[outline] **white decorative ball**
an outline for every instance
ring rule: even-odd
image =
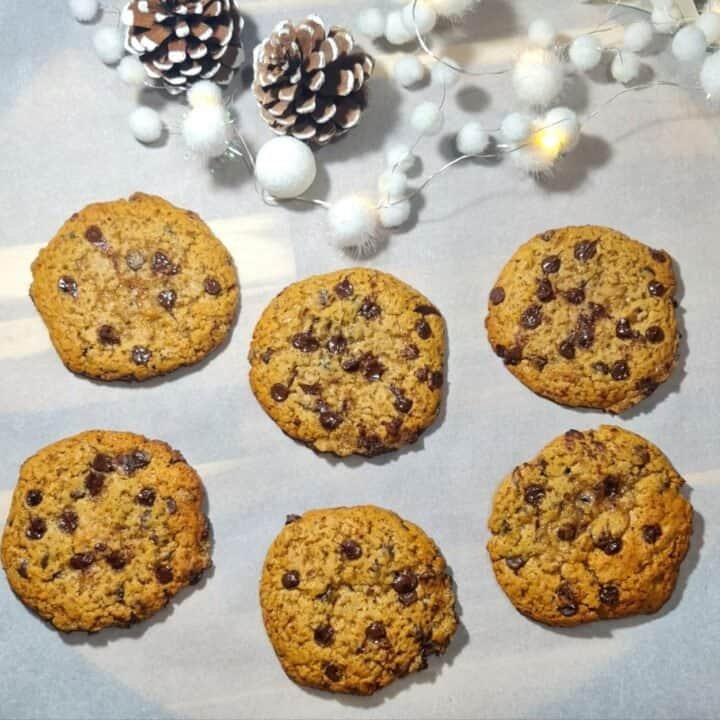
[[[422,135],[429,136],[436,135],[442,128],[444,121],[443,111],[437,103],[429,101],[425,101],[417,106],[413,111],[411,116],[410,123],[415,130]]]
[[[702,59],[706,53],[707,41],[704,32],[699,28],[691,24],[680,29],[675,35],[672,42],[672,52],[675,58],[681,62],[696,62]]]
[[[118,65],[117,71],[122,81],[131,86],[140,86],[144,84],[146,77],[144,66],[137,56],[133,55],[124,56]]]
[[[134,137],[139,141],[143,143],[152,143],[157,141],[161,138],[163,131],[163,123],[159,114],[156,110],[148,107],[138,107],[129,115],[129,127]]]
[[[218,157],[224,154],[227,148],[228,116],[224,108],[220,106],[203,106],[191,109],[184,118],[182,126],[182,133],[186,144],[191,151],[208,158]]]
[[[570,60],[577,69],[584,72],[591,70],[597,66],[602,58],[603,51],[600,41],[595,37],[588,35],[577,37],[571,44],[569,50],[569,56]]]
[[[411,41],[415,36],[409,31],[405,25],[402,11],[397,10],[387,14],[384,33],[385,38],[391,45],[402,45]]]
[[[655,31],[653,26],[648,20],[642,20],[630,24],[625,27],[623,35],[623,48],[633,52],[642,52],[651,44]]]
[[[103,63],[111,65],[119,62],[125,53],[123,33],[117,27],[103,27],[98,29],[93,38],[94,47],[97,54]]]
[[[551,47],[555,41],[556,35],[555,27],[547,20],[542,17],[531,22],[528,29],[528,38],[531,44],[543,48],[547,49]]]
[[[682,13],[674,3],[672,3],[664,7],[655,7],[652,12],[651,17],[651,21],[656,31],[661,34],[673,34],[679,26],[683,17]]]
[[[365,10],[360,13],[357,18],[357,26],[360,32],[374,40],[379,38],[384,34],[385,28],[385,17],[381,10],[373,7]]]
[[[425,74],[425,67],[416,56],[407,54],[400,57],[393,67],[393,76],[400,85],[407,88],[420,82],[423,78]]]
[[[557,155],[543,152],[539,147],[534,144],[531,144],[517,148],[509,154],[514,164],[524,172],[531,175],[543,175],[549,173],[552,169],[557,159]]]
[[[389,169],[382,173],[378,179],[378,188],[381,196],[391,199],[399,199],[405,195],[408,187],[408,177],[398,168],[393,169]]]
[[[192,84],[187,93],[187,99],[190,106],[196,108],[203,106],[219,106],[223,104],[222,89],[215,83],[208,80],[202,80]]]
[[[330,206],[328,213],[328,220],[332,234],[331,242],[335,247],[344,248],[361,247],[367,242],[367,237],[373,234],[377,228],[378,218],[378,210],[369,199],[360,196],[352,195],[342,198]]]
[[[716,43],[720,38],[720,14],[713,12],[703,12],[696,22],[696,26],[704,33],[707,43],[710,44]]]
[[[255,164],[255,176],[260,186],[272,196],[279,199],[288,199],[297,198],[308,190],[315,180],[317,171],[315,156],[309,147],[303,142],[290,136],[279,136],[268,141],[261,147],[257,154]]]
[[[390,205],[382,206],[379,210],[379,220],[382,227],[389,229],[396,228],[402,225],[409,219],[411,212],[411,205],[409,200],[404,199],[396,201]]]
[[[563,89],[564,79],[564,68],[556,54],[543,48],[531,48],[524,51],[518,59],[512,73],[512,81],[516,94],[520,100],[530,106],[545,107],[557,97]]]
[[[433,7],[424,0],[419,0],[414,11],[415,16],[413,21],[413,4],[411,1],[403,10],[403,20],[406,27],[413,37],[416,35],[416,28],[422,34],[430,32],[435,26],[437,22],[437,14]]]
[[[456,84],[460,78],[460,73],[453,67],[458,67],[457,63],[450,58],[443,57],[441,62],[436,61],[431,68],[431,82],[435,85],[444,86],[449,88]],[[444,63],[449,63],[450,67]]]
[[[97,16],[99,9],[99,4],[98,0],[69,0],[68,3],[71,13],[76,20],[80,22],[90,22]]]
[[[705,59],[700,74],[700,84],[710,100],[715,101],[720,100],[720,51],[717,51]]]
[[[630,51],[619,51],[614,58],[610,68],[613,78],[619,82],[625,84],[629,83],[637,78],[640,70],[640,59],[636,54]]]
[[[417,159],[408,146],[403,144],[396,144],[389,147],[385,153],[385,164],[388,169],[392,169],[396,167],[403,172],[408,172],[415,164]]]
[[[446,17],[458,17],[472,10],[481,0],[429,0],[429,3],[437,13],[438,15]]]
[[[581,129],[577,114],[572,110],[566,107],[558,107],[552,109],[546,113],[542,121],[542,125],[546,132],[556,136],[558,140],[558,149],[559,153],[564,153],[573,149],[579,142]]]
[[[461,155],[472,155],[484,153],[490,141],[489,133],[477,122],[472,121],[465,124],[459,132],[456,138],[456,146]]]
[[[529,116],[519,113],[511,113],[504,118],[501,125],[501,132],[506,141],[513,144],[526,142],[530,136],[532,129],[532,120]]]

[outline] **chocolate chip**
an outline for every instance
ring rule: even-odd
[[[584,262],[590,260],[596,255],[597,246],[598,240],[593,241],[584,241],[576,245],[574,251],[574,255],[577,260]]]
[[[291,524],[295,522],[300,519],[301,519],[301,516],[296,514],[288,514],[285,521],[285,525]]]
[[[153,353],[147,348],[140,346],[135,346],[132,350],[131,356],[134,363],[138,365],[147,365]]]
[[[602,362],[595,362],[592,366],[593,370],[598,373],[606,375],[610,373],[610,368],[606,363]]]
[[[600,319],[607,317],[607,312],[604,306],[600,304],[593,302],[589,302],[588,307],[590,311],[590,317],[593,322],[595,322]]]
[[[616,336],[620,339],[626,340],[631,339],[636,336],[636,334],[631,327],[630,322],[627,318],[620,318],[616,324]]]
[[[142,252],[135,250],[133,250],[128,252],[125,259],[127,265],[132,271],[137,271],[142,268],[145,262],[145,258]]]
[[[400,412],[405,414],[409,413],[413,405],[413,401],[406,397],[401,388],[391,384],[390,389],[395,398],[394,403],[394,407]]]
[[[110,553],[106,558],[107,563],[109,564],[112,569],[118,570],[122,569],[127,564],[127,560],[125,556],[119,551],[115,550]]]
[[[77,553],[72,556],[69,561],[70,567],[77,570],[85,570],[93,564],[95,560],[94,554],[90,552],[84,553]]]
[[[262,362],[267,365],[269,363],[274,351],[271,349],[267,349],[262,353],[261,358]]]
[[[444,381],[444,377],[442,371],[433,371],[430,375],[428,385],[431,390],[436,390],[441,388]]]
[[[546,242],[550,242],[553,238],[555,234],[556,230],[550,230],[543,232],[540,236],[542,240]]]
[[[27,492],[25,500],[27,505],[31,507],[35,507],[41,503],[43,499],[43,494],[40,490],[32,489]]]
[[[150,507],[154,504],[156,497],[155,491],[151,488],[145,487],[140,490],[137,494],[135,498],[136,503],[141,505]]]
[[[575,525],[567,523],[560,526],[557,530],[557,536],[561,541],[570,542],[574,540],[577,533],[577,529]]]
[[[489,297],[492,304],[496,306],[504,302],[506,295],[505,290],[501,287],[493,287]]]
[[[558,610],[563,616],[568,617],[574,616],[577,612],[577,605],[573,603],[569,603],[558,607]]]
[[[146,467],[151,461],[151,456],[146,452],[142,450],[136,450],[132,452],[118,456],[114,461],[115,465],[120,473],[127,475],[131,475],[137,470]]]
[[[546,274],[550,274],[557,273],[561,266],[561,261],[559,256],[555,255],[549,255],[544,258],[541,263],[542,271]]]
[[[365,319],[370,320],[377,318],[381,313],[381,309],[370,297],[366,297],[363,301],[359,310],[359,314],[363,316]]]
[[[579,439],[584,439],[584,433],[575,429],[570,429],[563,435],[567,439],[571,438],[581,440]]]
[[[167,289],[160,292],[157,296],[157,300],[160,305],[167,310],[171,310],[175,306],[177,295],[175,291],[171,289]]]
[[[575,340],[578,346],[587,349],[591,347],[595,338],[595,330],[593,321],[588,316],[581,314],[578,319],[575,334]]]
[[[403,605],[408,606],[412,604],[417,601],[417,593],[414,591],[398,595],[398,599]]]
[[[542,486],[536,485],[529,485],[524,492],[524,498],[526,502],[534,506],[540,505],[545,495],[545,490]]]
[[[421,367],[416,370],[415,375],[419,381],[424,382],[428,379],[429,372],[427,367]]]
[[[104,543],[100,542],[95,544],[95,551],[100,553],[104,552],[107,548],[107,547]]]
[[[46,531],[46,522],[41,518],[32,518],[29,523],[25,533],[26,537],[34,540],[42,538]]]
[[[518,556],[511,556],[505,558],[505,562],[507,567],[516,572],[526,564],[525,558]]]
[[[536,329],[542,323],[542,311],[541,307],[537,305],[534,305],[529,307],[522,313],[520,322],[523,327],[527,329]]]
[[[321,387],[319,383],[309,384],[299,383],[299,386],[305,395],[318,396],[320,393]]]
[[[157,274],[170,275],[174,275],[178,273],[180,269],[178,265],[173,264],[165,254],[158,251],[154,255],[152,263],[152,271]]]
[[[313,634],[315,642],[319,645],[326,647],[330,645],[333,641],[334,631],[330,625],[321,625],[315,629]]]
[[[434,306],[428,305],[419,305],[415,307],[415,311],[423,316],[434,315],[441,316],[440,312]]]
[[[620,493],[621,483],[619,478],[615,475],[607,475],[602,482],[602,488],[604,496],[607,498],[615,497]]]
[[[392,581],[392,588],[399,595],[403,595],[411,593],[416,589],[418,582],[416,574],[410,570],[406,570],[399,573]]]
[[[413,342],[404,347],[400,354],[405,359],[411,360],[419,357],[419,349]]]
[[[554,289],[551,282],[548,279],[544,278],[539,280],[537,285],[536,296],[538,300],[544,303],[551,302],[555,297]]]
[[[340,354],[344,352],[347,346],[347,342],[342,334],[337,334],[330,337],[326,345],[328,351],[333,354]]]
[[[77,297],[78,286],[76,281],[72,277],[66,276],[62,276],[58,281],[57,285],[59,290],[64,293],[69,294],[73,297]]]
[[[171,582],[174,578],[174,574],[172,568],[166,565],[162,565],[155,566],[155,575],[157,580],[162,584],[167,584]]]
[[[103,473],[107,473],[112,472],[115,468],[115,463],[112,457],[106,454],[100,453],[96,455],[91,464],[92,468],[97,471]]]
[[[324,411],[320,413],[319,420],[322,427],[329,431],[334,431],[344,421],[341,415],[332,411]]]
[[[648,291],[652,296],[657,297],[661,297],[665,294],[666,290],[665,286],[661,283],[655,280],[653,280],[648,283]]]
[[[604,585],[600,587],[599,594],[599,599],[604,605],[615,606],[618,604],[620,597],[619,589],[613,585]]]
[[[298,571],[292,570],[284,573],[281,579],[282,584],[284,588],[289,590],[295,588],[299,585],[300,581],[300,576]]]
[[[658,326],[651,326],[646,330],[645,335],[646,339],[650,342],[655,344],[663,342],[665,335],[664,331]]]
[[[661,527],[657,524],[651,524],[647,525],[644,525],[642,529],[644,541],[649,544],[653,544],[661,537],[662,533]]]
[[[416,323],[415,328],[417,333],[420,338],[426,340],[430,338],[433,334],[430,326],[423,318]]]
[[[345,558],[349,560],[355,560],[362,556],[362,551],[360,545],[355,541],[351,539],[345,539],[340,544],[340,551]]]
[[[571,587],[566,582],[559,586],[556,592],[558,599],[562,604],[558,607],[558,611],[565,617],[571,617],[577,613],[578,607]]]
[[[343,678],[344,669],[340,666],[333,663],[328,663],[324,668],[324,673],[328,679],[334,682],[338,682]]]
[[[615,555],[621,551],[623,544],[621,538],[615,538],[609,535],[604,535],[597,541],[597,547],[603,551],[606,555]]]
[[[361,365],[361,358],[349,358],[343,362],[341,366],[344,371],[351,373],[358,371]]]
[[[87,241],[94,245],[101,245],[104,241],[103,234],[100,228],[96,225],[92,225],[87,227],[84,234]]]
[[[659,263],[664,263],[667,261],[667,257],[664,252],[659,250],[652,249],[650,251],[652,259]]]
[[[367,380],[371,382],[378,381],[381,379],[386,369],[384,365],[377,358],[371,354],[367,354],[362,361],[364,375]]]
[[[366,434],[365,430],[362,429],[358,441],[359,448],[362,449],[367,456],[372,457],[379,455],[387,451],[388,449],[377,434],[375,433]]]
[[[211,277],[209,277],[204,280],[203,286],[205,291],[208,295],[215,296],[219,295],[222,289],[220,284],[218,280]]]
[[[27,566],[28,568],[28,562],[25,558],[16,566],[17,573],[24,579],[28,579]]]
[[[563,293],[564,298],[571,304],[578,305],[584,302],[585,298],[585,291],[581,288],[573,288]]]
[[[280,383],[275,383],[270,389],[270,397],[277,402],[284,402],[288,399],[289,391],[285,386]]]
[[[97,335],[101,344],[108,345],[114,345],[119,344],[121,340],[119,335],[111,325],[103,325],[98,328]]]
[[[171,498],[166,498],[166,507],[168,514],[172,515],[177,512],[177,504],[174,499],[170,497]]]
[[[506,349],[503,355],[504,364],[508,366],[512,366],[517,365],[521,362],[522,358],[522,348],[517,345],[511,348]]]
[[[61,514],[58,519],[58,527],[63,533],[72,534],[77,529],[79,521],[78,515],[74,511],[66,509]]]
[[[350,297],[354,294],[354,290],[353,286],[350,282],[347,277],[345,279],[334,287],[334,291],[338,297],[342,299],[346,299]]]
[[[561,356],[567,359],[574,359],[576,353],[574,343],[570,340],[566,340],[559,344],[558,350]]]
[[[309,353],[318,350],[320,344],[317,338],[316,338],[309,332],[303,332],[294,335],[291,339],[291,344],[297,349],[304,353]]]
[[[635,387],[638,391],[642,393],[646,397],[651,396],[659,386],[657,382],[649,378],[643,378],[636,382]]]
[[[388,434],[390,437],[397,438],[399,434],[403,422],[401,418],[395,416],[391,421],[383,423],[387,429]]]
[[[618,361],[613,364],[611,371],[611,376],[614,380],[619,381],[627,379],[630,375],[630,370],[628,364],[624,361]]]
[[[385,640],[387,636],[387,632],[384,623],[380,622],[374,622],[367,626],[365,633],[367,639],[372,642],[378,644]]]

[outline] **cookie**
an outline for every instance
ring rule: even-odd
[[[352,268],[306,279],[288,287],[267,306],[255,329],[249,354],[251,387],[260,404],[284,432],[319,451],[344,456],[354,454],[373,456],[414,442],[435,419],[440,407],[444,375],[445,327],[439,311],[420,293],[391,275],[364,268]]]
[[[181,454],[164,443],[126,432],[90,431],[59,441],[41,450],[22,465],[2,539],[1,560],[11,587],[25,604],[62,631],[84,630],[91,633],[113,625],[124,626],[148,618],[165,605],[184,586],[197,582],[205,569],[210,568],[208,523],[201,510],[203,494],[200,479]]]
[[[32,264],[33,282],[29,292],[49,331],[51,341],[66,366],[74,372],[104,380],[130,379],[141,380],[173,371],[179,367],[196,363],[221,344],[230,332],[238,304],[238,278],[229,252],[195,213],[175,207],[161,198],[137,193],[125,200],[90,205],[70,218]]]
[[[585,226],[547,231],[521,246],[504,268],[490,294],[486,326],[490,344],[512,374],[538,394],[565,405],[598,408],[619,414],[647,397],[668,378],[677,359],[679,339],[674,296],[677,287],[671,259],[666,252],[654,250],[609,228]]]
[[[489,526],[492,536],[487,546],[497,581],[515,607],[530,618],[550,625],[571,626],[597,620],[657,612],[671,595],[692,534],[693,507],[679,492],[684,482],[658,448],[641,437],[615,426],[602,426],[597,430],[582,432],[572,430],[549,443],[534,460],[519,466],[502,481],[495,495]]]
[[[421,529],[392,512],[373,506],[312,510],[301,516],[291,515],[267,553],[261,580],[260,597],[265,627],[283,669],[292,680],[301,685],[342,693],[368,695],[409,673],[426,668],[428,655],[444,653],[457,626],[452,582],[439,549]]]

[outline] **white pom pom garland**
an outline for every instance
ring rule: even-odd
[[[414,11],[414,23],[413,20],[413,4],[411,1],[403,10],[403,21],[407,29],[414,38],[416,34],[415,26],[421,34],[429,33],[435,26],[437,21],[437,14],[433,7],[424,0],[419,0]]]
[[[191,86],[187,93],[187,98],[189,105],[193,108],[198,108],[204,106],[219,106],[223,104],[222,92],[221,88],[214,82],[207,80],[201,80]]]
[[[672,52],[675,58],[681,62],[698,62],[705,56],[707,41],[704,32],[699,28],[693,25],[689,25],[682,28],[675,34],[672,44]]]
[[[393,76],[400,85],[406,88],[410,87],[422,81],[425,75],[425,67],[415,55],[404,55],[393,65]]]
[[[720,38],[720,14],[708,11],[701,14],[696,22],[696,26],[704,33],[707,43],[710,44],[716,43]]]
[[[93,42],[96,53],[103,63],[110,65],[118,63],[125,54],[123,33],[117,27],[103,27],[98,29],[93,38]]]
[[[704,60],[700,75],[700,83],[709,100],[716,102],[720,99],[720,51],[717,51]]]
[[[431,70],[431,81],[434,85],[451,87],[459,81],[460,77],[460,73],[452,68],[457,65],[451,58],[444,57],[441,62],[436,61]],[[453,67],[448,67],[447,63]]]
[[[561,92],[564,84],[564,71],[563,66],[556,54],[548,50],[540,48],[531,48],[524,51],[517,60],[512,73],[512,81],[516,94],[520,100],[530,106],[539,107],[545,107],[553,101]]]
[[[396,144],[389,147],[385,153],[385,164],[388,169],[392,169],[396,167],[403,172],[407,172],[412,169],[416,162],[416,156],[412,154],[409,147],[403,144]]]
[[[446,17],[458,17],[472,10],[479,0],[428,0],[430,6],[435,10],[438,15]]]
[[[458,150],[461,155],[473,155],[483,153],[488,147],[490,140],[488,132],[477,122],[472,121],[465,124],[459,132],[456,138],[456,145]]]
[[[385,28],[385,17],[379,8],[368,8],[360,13],[357,18],[357,26],[360,32],[375,40],[379,38],[384,34]]]
[[[656,31],[661,34],[673,34],[677,29],[682,19],[682,13],[673,2],[664,6],[654,8],[651,15],[651,21]]]
[[[438,134],[442,128],[444,121],[443,111],[438,104],[430,101],[425,101],[416,107],[412,113],[410,121],[413,128],[420,134],[426,136],[430,136]]]
[[[123,82],[129,85],[137,87],[141,86],[145,83],[146,75],[144,67],[136,55],[129,55],[122,58],[117,68],[118,74]]]
[[[389,169],[382,173],[378,179],[378,189],[381,195],[384,199],[395,200],[401,198],[406,194],[408,186],[408,177],[398,168],[393,169]]]
[[[370,200],[361,196],[351,195],[343,198],[332,204],[328,211],[328,221],[331,232],[331,244],[339,248],[363,248],[368,242],[370,236],[376,231],[379,217],[377,209]]]
[[[543,145],[547,148],[556,148],[558,155],[564,154],[575,148],[579,141],[581,128],[577,115],[574,111],[566,107],[556,107],[547,112],[542,120],[543,129],[538,134]]]
[[[385,38],[391,45],[402,45],[408,43],[416,36],[410,32],[405,25],[402,11],[397,10],[387,14],[384,33]]]
[[[315,180],[317,171],[316,161],[313,153],[305,143],[290,136],[281,136],[269,140],[262,146],[257,154],[255,162],[255,175],[259,185],[272,196],[279,199],[288,199],[297,198],[308,190]]]
[[[648,21],[644,20],[632,23],[625,27],[623,37],[623,48],[633,52],[643,52],[650,44],[654,36],[654,30],[653,25]]]
[[[224,108],[220,106],[202,106],[191,110],[184,118],[182,126],[182,134],[188,148],[193,152],[207,158],[214,158],[223,155],[227,148],[228,122],[228,116]]]
[[[409,219],[411,212],[411,205],[409,200],[400,200],[389,205],[385,205],[380,208],[378,213],[381,226],[388,229],[396,228],[402,225]]]
[[[640,61],[638,56],[634,53],[630,51],[619,51],[614,58],[610,68],[613,78],[619,82],[625,84],[629,83],[636,79],[640,70]]]
[[[569,50],[569,56],[570,60],[577,69],[584,72],[590,71],[598,65],[602,58],[603,51],[600,41],[595,37],[588,35],[577,37],[571,44]]]
[[[532,131],[532,120],[529,116],[519,113],[511,113],[504,118],[501,125],[501,132],[505,140],[511,144],[521,144],[527,141]]]
[[[543,48],[547,49],[552,47],[555,41],[556,35],[556,31],[553,25],[546,19],[540,18],[531,22],[528,29],[528,38],[531,44]]]
[[[139,142],[146,143],[150,143],[157,142],[162,137],[163,129],[163,123],[158,112],[151,108],[147,107],[139,107],[132,112],[128,120],[130,129],[133,135]]]
[[[98,0],[69,0],[68,4],[72,15],[79,22],[90,22],[97,16],[99,9],[99,4]]]

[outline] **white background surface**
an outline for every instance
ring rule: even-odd
[[[216,540],[214,574],[149,623],[92,636],[58,634],[34,616],[0,583],[0,718],[172,717],[245,718],[715,718],[720,716],[719,647],[720,453],[718,434],[720,248],[717,215],[720,117],[708,114],[700,95],[668,88],[625,96],[591,123],[577,150],[562,163],[555,178],[541,183],[519,176],[508,162],[469,164],[450,173],[414,203],[418,216],[370,264],[396,274],[430,297],[447,318],[450,348],[446,411],[433,429],[412,449],[371,461],[336,461],[316,455],[281,435],[254,400],[246,380],[248,343],[255,321],[270,298],[292,279],[335,269],[350,262],[327,246],[322,209],[270,209],[258,199],[241,163],[210,176],[196,159],[186,159],[177,135],[156,149],[139,146],[126,129],[133,93],[92,55],[92,27],[76,25],[58,0],[1,0],[0,82],[0,436],[2,444],[0,511],[4,514],[23,459],[58,438],[95,427],[131,430],[166,440],[181,450],[204,478]],[[676,257],[682,281],[681,314],[686,340],[681,365],[666,386],[616,422],[657,442],[687,479],[697,513],[695,533],[676,593],[660,615],[553,632],[518,615],[495,584],[484,548],[491,495],[502,476],[570,426],[583,429],[609,420],[600,414],[560,408],[531,394],[506,372],[487,344],[483,327],[485,298],[500,268],[518,244],[545,228],[576,223],[608,224]],[[206,218],[236,257],[242,288],[242,310],[230,344],[201,367],[142,385],[100,384],[68,374],[56,356],[27,296],[30,262],[68,215],[90,202],[126,196],[136,190],[158,193]],[[335,697],[298,688],[285,678],[264,633],[256,594],[263,554],[288,513],[319,507],[368,502],[386,506],[424,527],[440,544],[457,579],[462,625],[445,658],[369,699]],[[388,47],[380,45],[370,107],[357,131],[318,155],[322,169],[315,195],[329,200],[349,191],[373,191],[385,143],[407,135],[409,110],[435,90],[403,91],[383,78],[393,59]],[[591,28],[606,12],[597,5],[487,0],[449,51],[456,59],[507,62],[530,20],[542,13],[564,28]],[[421,145],[424,174],[451,158],[451,131],[472,117],[493,128],[514,105],[507,77],[460,83],[449,95],[447,135]],[[362,2],[244,1],[249,47],[281,18],[319,11],[330,22],[351,25]],[[598,71],[589,83],[569,82],[566,102],[586,113],[617,90]],[[236,105],[246,137],[255,148],[270,135],[255,110],[245,77]],[[674,72],[667,58],[648,58],[659,78]],[[161,107],[164,117],[176,125],[183,110],[171,101]]]

